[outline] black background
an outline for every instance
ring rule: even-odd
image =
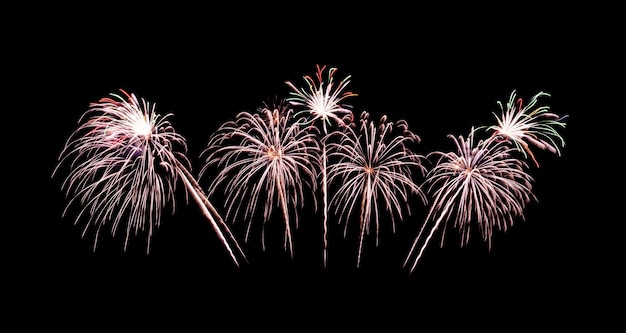
[[[603,191],[587,189],[600,183],[604,175],[593,172],[594,159],[604,155],[591,130],[606,116],[592,99],[604,93],[615,72],[611,64],[616,27],[609,8],[546,8],[520,4],[518,8],[387,6],[326,7],[322,4],[301,4],[297,8],[237,4],[232,7],[148,7],[132,9],[119,5],[109,4],[87,8],[49,6],[14,10],[19,23],[6,25],[7,121],[7,147],[14,150],[5,162],[9,187],[5,239],[9,303],[24,325],[80,324],[87,328],[127,322],[139,325],[190,324],[206,329],[244,325],[293,328],[360,327],[396,325],[417,329],[437,315],[437,326],[477,324],[481,327],[506,328],[519,325],[595,325],[612,314],[606,304],[619,291],[606,286],[616,277],[606,269],[621,265],[610,257],[617,243],[609,241],[616,219],[595,203]],[[314,75],[316,64],[338,67],[337,79],[351,74],[350,89],[359,94],[351,100],[355,113],[368,110],[373,118],[405,119],[422,140],[422,152],[455,149],[447,134],[466,135],[471,127],[493,123],[498,101],[506,102],[512,89],[525,100],[542,90],[553,96],[543,100],[556,113],[569,116],[563,135],[566,143],[561,156],[539,152],[540,169],[531,169],[538,201],[528,205],[525,218],[505,233],[495,232],[491,251],[476,232],[467,247],[461,247],[455,231],[448,232],[443,248],[434,240],[414,273],[410,275],[401,265],[427,211],[417,201],[412,216],[399,223],[395,233],[383,222],[376,247],[373,235],[367,236],[361,266],[356,268],[358,232],[355,220],[345,239],[337,225],[331,223],[328,266],[323,268],[321,214],[304,210],[301,227],[294,233],[294,259],[282,248],[282,224],[278,217],[267,222],[267,250],[261,250],[259,219],[248,243],[243,244],[250,263],[237,268],[193,201],[185,204],[181,195],[175,214],[165,215],[147,256],[143,238],[134,238],[124,253],[122,238],[103,236],[96,251],[92,251],[93,235],[81,237],[81,224],[73,226],[73,216],[61,217],[66,201],[61,189],[61,177],[51,177],[59,152],[89,103],[123,89],[156,104],[160,114],[173,112],[172,125],[189,141],[188,155],[196,173],[201,167],[200,153],[215,129],[241,111],[253,111],[272,96],[287,96],[286,80],[303,85],[303,75]],[[242,240],[243,227],[232,227]]]

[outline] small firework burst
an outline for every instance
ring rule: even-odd
[[[293,230],[298,227],[298,215],[289,213],[303,207],[307,190],[316,191],[316,179],[319,166],[319,146],[316,132],[302,130],[298,122],[293,117],[293,111],[285,106],[285,101],[277,100],[253,113],[240,111],[235,120],[224,123],[211,137],[206,149],[201,154],[206,160],[200,175],[205,175],[210,165],[216,165],[219,169],[217,176],[210,185],[208,190],[209,196],[214,194],[223,183],[226,195],[225,202],[227,219],[237,220],[243,212],[242,218],[249,221],[244,241],[248,241],[251,225],[259,207],[263,207],[263,223],[267,222],[276,207],[281,210],[285,227],[284,246],[293,259]],[[262,231],[262,245],[265,250],[265,232]]]
[[[456,143],[457,152],[447,152],[435,151],[427,155],[428,158],[436,157],[435,166],[427,173],[425,183],[428,194],[432,196],[432,205],[424,223],[405,260],[405,267],[412,260],[410,271],[414,270],[433,235],[443,225],[441,241],[442,247],[447,225],[451,224],[460,231],[462,245],[466,245],[469,240],[471,223],[476,223],[485,241],[491,246],[492,233],[494,229],[506,231],[518,217],[524,219],[524,208],[530,200],[535,198],[532,192],[532,178],[527,172],[527,164],[512,156],[513,147],[491,137],[484,141],[475,141],[474,136],[475,132],[473,128],[466,140],[463,136],[456,137],[448,135]]]
[[[536,106],[537,102],[540,97],[549,97],[549,93],[540,92],[533,96],[525,106],[521,98],[516,98],[516,93],[514,90],[510,96],[505,108],[502,103],[497,101],[502,113],[500,117],[494,113],[498,124],[487,128],[493,131],[493,135],[497,137],[501,140],[506,140],[512,142],[519,151],[526,157],[529,155],[538,168],[539,164],[529,146],[529,144],[542,150],[546,150],[556,154],[560,155],[561,153],[559,148],[564,146],[564,140],[557,129],[565,127],[564,117],[551,112],[549,106]]]
[[[162,211],[169,205],[173,214],[175,210],[174,196],[178,181],[183,181],[187,189],[199,203],[236,263],[238,262],[229,242],[233,242],[239,248],[227,229],[222,230],[225,226],[218,213],[210,204],[189,172],[189,162],[185,155],[187,148],[185,139],[173,129],[168,119],[172,114],[162,116],[155,111],[157,106],[120,89],[121,94],[114,93],[91,104],[79,121],[79,126],[70,136],[60,155],[53,176],[57,173],[61,165],[67,163],[71,169],[61,187],[71,198],[63,214],[65,216],[70,206],[76,204],[82,207],[74,222],[77,223],[85,215],[87,219],[83,232],[83,237],[89,229],[95,228],[94,251],[102,227],[109,227],[113,237],[122,226],[125,236],[124,249],[126,251],[130,237],[146,231],[148,238],[146,250],[149,254],[151,237],[156,228],[160,226]]]
[[[352,106],[344,102],[346,99],[358,95],[356,93],[346,90],[352,76],[348,75],[335,86],[334,77],[338,68],[330,67],[327,73],[327,77],[323,77],[327,66],[322,66],[316,65],[317,69],[315,79],[310,76],[304,76],[306,86],[301,88],[296,87],[294,84],[288,81],[286,83],[292,90],[287,101],[292,105],[300,109],[296,115],[302,114],[306,114],[306,123],[310,123],[313,127],[320,120],[322,135],[327,135],[332,130],[327,127],[333,125],[333,123],[339,127],[344,127],[351,123],[354,117],[351,110]],[[324,231],[323,240],[323,262],[325,267],[327,263],[328,213],[327,174],[327,153],[325,144],[323,142],[321,147],[322,153],[322,184],[321,188],[323,200],[323,227]]]
[[[326,79],[323,74],[327,66],[321,66],[317,65],[316,78],[314,79],[310,76],[303,76],[307,87],[299,88],[289,81],[285,82],[292,90],[287,100],[292,105],[300,109],[296,115],[303,113],[309,116],[309,122],[313,123],[318,120],[322,121],[323,134],[327,134],[328,130],[327,126],[331,126],[333,123],[342,126],[352,121],[353,115],[351,109],[351,105],[344,103],[345,99],[358,95],[356,93],[346,90],[352,76],[348,75],[335,86],[334,76],[338,68],[333,67],[329,68]]]
[[[331,206],[335,207],[334,212],[340,216],[339,223],[344,225],[344,237],[347,232],[348,220],[357,211],[359,215],[359,247],[356,266],[360,265],[364,237],[371,232],[372,224],[375,229],[376,245],[378,246],[378,232],[380,228],[380,216],[385,212],[390,216],[393,233],[396,227],[395,218],[404,219],[403,211],[411,214],[409,200],[411,195],[418,195],[425,204],[426,198],[420,187],[416,183],[414,172],[424,175],[426,170],[422,163],[425,157],[411,151],[420,140],[419,136],[410,131],[406,122],[402,120],[395,123],[387,121],[387,117],[383,115],[378,124],[369,119],[368,112],[362,112],[358,134],[350,126],[343,131],[338,130],[330,134],[327,138],[339,137],[336,141],[328,144],[329,160],[334,161],[328,169],[329,183],[333,184],[337,183],[338,187],[331,200]]]

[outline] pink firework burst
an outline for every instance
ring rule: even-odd
[[[515,149],[504,142],[491,137],[484,141],[475,141],[474,136],[475,132],[473,128],[467,139],[462,136],[456,137],[449,135],[456,145],[456,151],[446,152],[436,151],[429,154],[429,158],[436,157],[435,166],[427,173],[425,182],[428,194],[432,196],[432,205],[424,223],[411,248],[404,263],[405,268],[410,263],[410,271],[413,272],[435,232],[443,225],[441,243],[442,247],[447,224],[451,224],[460,231],[462,246],[469,242],[471,222],[477,224],[483,239],[491,246],[491,240],[494,229],[506,231],[517,218],[524,218],[524,209],[527,203],[534,198],[532,191],[532,178],[527,172],[527,164],[511,155]]]
[[[70,170],[62,185],[62,189],[71,197],[63,214],[65,216],[70,206],[75,204],[81,207],[74,224],[84,217],[87,219],[83,232],[83,237],[89,229],[95,228],[94,251],[102,227],[109,227],[113,236],[123,227],[125,236],[124,249],[126,251],[130,237],[145,231],[148,235],[147,250],[149,254],[151,238],[156,228],[160,226],[162,211],[169,205],[173,214],[175,210],[174,196],[179,179],[185,185],[186,195],[191,194],[209,220],[234,261],[239,266],[238,255],[245,257],[220,215],[211,204],[189,171],[189,162],[185,155],[187,148],[185,138],[175,131],[168,120],[172,114],[161,115],[156,113],[156,106],[120,89],[121,94],[114,93],[91,104],[79,121],[79,126],[69,137],[59,157],[58,164],[53,172],[53,177],[62,165],[67,164]]]
[[[403,212],[411,213],[409,199],[411,195],[418,195],[425,204],[426,198],[420,187],[415,182],[415,171],[422,177],[426,170],[422,163],[424,157],[411,151],[420,140],[418,136],[409,130],[408,125],[405,121],[389,122],[386,116],[382,117],[378,124],[370,120],[368,112],[362,112],[358,132],[349,127],[342,131],[338,130],[330,134],[326,139],[337,136],[337,140],[328,144],[329,159],[333,161],[328,170],[330,183],[337,183],[338,187],[331,200],[335,213],[340,215],[339,222],[344,224],[344,236],[347,234],[348,219],[358,211],[359,217],[359,248],[357,258],[357,268],[360,264],[364,237],[371,232],[371,227],[375,228],[376,246],[378,246],[378,232],[380,228],[380,216],[385,212],[390,216],[393,233],[396,227],[395,218],[403,219]]]
[[[219,170],[217,176],[209,186],[208,192],[211,196],[224,184],[226,212],[227,219],[238,220],[240,212],[248,223],[245,240],[248,240],[253,219],[261,206],[264,225],[270,218],[273,211],[278,207],[281,211],[285,227],[284,236],[284,246],[293,259],[293,230],[298,227],[298,215],[291,212],[303,207],[307,188],[315,192],[320,150],[316,132],[303,130],[293,116],[293,110],[289,109],[283,100],[279,100],[270,106],[267,105],[254,113],[240,111],[235,120],[224,123],[211,137],[206,149],[201,153],[206,161],[200,175],[205,174],[210,166],[215,165]],[[262,232],[262,246],[265,251],[265,232]]]

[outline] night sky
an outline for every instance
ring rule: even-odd
[[[225,314],[270,327],[285,326],[294,319],[317,326],[333,318],[353,328],[373,322],[388,324],[406,323],[416,330],[432,314],[492,324],[492,318],[504,318],[506,327],[547,321],[557,327],[563,323],[592,322],[587,307],[607,292],[585,277],[592,272],[602,273],[612,243],[595,244],[605,233],[607,211],[591,213],[590,202],[597,200],[580,185],[580,174],[589,175],[587,139],[589,82],[611,71],[608,64],[583,55],[606,51],[602,40],[595,38],[612,27],[590,29],[570,14],[558,22],[541,8],[470,16],[462,10],[386,9],[367,8],[365,15],[355,9],[300,11],[287,15],[268,11],[244,15],[197,9],[127,11],[111,6],[95,10],[83,8],[76,14],[28,17],[39,27],[21,38],[13,36],[15,61],[6,64],[16,75],[9,85],[21,120],[17,127],[35,127],[21,131],[14,147],[32,162],[12,166],[20,171],[28,167],[26,187],[18,184],[7,209],[20,208],[6,223],[16,230],[6,234],[11,272],[15,272],[13,309],[35,320],[42,315],[59,324],[88,320],[86,326],[126,318],[158,324],[164,320],[233,325],[239,323],[223,319]],[[261,218],[254,220],[249,242],[243,243],[243,220],[232,226],[250,261],[237,268],[193,200],[186,203],[181,190],[174,214],[166,210],[160,227],[154,233],[149,255],[142,235],[131,239],[128,249],[123,251],[123,237],[104,233],[93,252],[93,232],[81,237],[83,223],[74,224],[74,215],[61,217],[67,201],[61,189],[63,176],[51,177],[60,151],[90,103],[122,89],[154,103],[160,114],[172,113],[171,123],[188,141],[188,157],[196,175],[203,163],[199,156],[213,131],[242,111],[254,111],[273,96],[286,97],[289,91],[285,80],[301,86],[304,75],[314,75],[317,64],[338,68],[336,78],[352,75],[349,89],[359,95],[349,100],[355,115],[367,110],[373,118],[404,119],[420,138],[419,153],[456,149],[447,134],[467,136],[472,126],[493,125],[499,101],[506,103],[512,90],[526,100],[542,90],[552,96],[539,100],[560,115],[568,115],[561,156],[538,151],[539,169],[531,165],[536,201],[526,206],[525,217],[505,232],[495,231],[490,250],[475,229],[467,246],[461,247],[457,230],[450,227],[440,248],[441,233],[433,239],[417,269],[411,275],[401,265],[428,211],[417,199],[411,215],[398,224],[395,232],[382,220],[377,246],[374,234],[366,235],[361,266],[356,268],[358,221],[352,219],[346,238],[331,216],[328,266],[323,268],[321,214],[306,207],[300,214],[301,226],[294,233],[294,258],[290,258],[282,243],[283,225],[279,214],[266,223],[266,250],[261,249]],[[209,175],[198,181],[208,187]]]

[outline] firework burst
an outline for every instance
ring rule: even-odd
[[[531,145],[542,150],[546,150],[559,155],[561,154],[559,147],[563,147],[565,143],[563,137],[559,134],[558,129],[565,127],[564,117],[551,112],[549,106],[536,106],[537,102],[540,97],[549,97],[550,95],[544,92],[539,92],[531,98],[527,105],[523,105],[522,98],[516,98],[516,93],[514,90],[510,96],[505,108],[503,104],[497,101],[502,113],[500,117],[494,113],[498,124],[488,127],[498,139],[512,142],[515,146],[525,157],[530,156],[537,167],[540,167],[529,145]]]
[[[71,169],[61,187],[71,198],[63,213],[64,217],[70,206],[76,204],[81,207],[74,224],[86,215],[87,220],[83,232],[83,238],[88,229],[95,228],[94,252],[102,227],[110,227],[113,236],[123,227],[125,236],[124,247],[126,251],[130,237],[147,231],[147,252],[150,252],[150,240],[156,228],[160,226],[162,211],[169,205],[173,214],[175,210],[174,196],[179,179],[185,184],[186,196],[190,193],[198,203],[236,264],[240,265],[234,250],[246,258],[223,221],[189,172],[189,162],[185,155],[187,148],[185,138],[175,131],[168,120],[171,114],[163,116],[156,113],[156,105],[120,90],[121,94],[114,93],[91,104],[79,121],[79,126],[69,137],[59,157],[53,176],[57,173],[61,165],[67,163]]]
[[[338,136],[337,140],[328,144],[329,160],[336,161],[331,164],[328,171],[329,183],[339,183],[338,188],[332,197],[330,204],[335,207],[334,212],[339,215],[339,223],[344,225],[344,238],[347,232],[348,220],[355,212],[359,212],[359,248],[357,256],[357,268],[360,263],[364,237],[371,232],[372,224],[375,228],[376,246],[378,246],[378,232],[380,228],[380,216],[385,212],[390,215],[393,233],[396,227],[395,218],[403,219],[403,212],[411,213],[409,201],[410,194],[417,194],[425,204],[426,198],[420,187],[415,183],[414,170],[423,176],[426,170],[422,163],[424,156],[412,152],[413,145],[419,143],[420,138],[408,129],[408,124],[402,120],[396,123],[388,122],[384,115],[378,124],[370,120],[368,112],[362,112],[358,134],[350,126],[344,130],[331,133],[327,138]]]
[[[326,78],[324,74],[326,67],[317,65],[317,69],[315,79],[310,76],[304,76],[306,87],[298,88],[288,80],[286,83],[292,90],[290,96],[287,100],[291,105],[301,108],[297,115],[301,113],[309,114],[309,122],[313,123],[319,120],[322,121],[322,127],[324,134],[328,134],[328,127],[334,124],[343,125],[353,120],[352,106],[343,102],[346,98],[357,96],[356,93],[346,90],[351,80],[351,76],[349,75],[342,79],[336,87],[334,77],[338,68],[333,67],[329,68]]]
[[[428,194],[432,195],[432,205],[424,223],[407,256],[403,266],[407,266],[411,260],[410,271],[413,272],[430,240],[439,228],[444,225],[440,247],[443,243],[448,223],[459,230],[461,237],[461,245],[466,245],[470,237],[470,224],[476,222],[484,240],[488,243],[490,249],[493,229],[506,231],[513,223],[516,218],[524,218],[523,210],[530,199],[535,199],[532,193],[532,177],[526,172],[527,166],[524,162],[511,156],[514,148],[504,142],[491,137],[485,141],[475,141],[474,136],[475,132],[473,128],[467,139],[451,135],[447,136],[455,141],[457,152],[444,152],[436,151],[427,155],[428,158],[436,157],[435,166],[427,173],[425,183]]]
[[[349,75],[342,79],[336,87],[334,78],[337,68],[333,67],[329,68],[326,78],[325,75],[326,66],[315,65],[317,69],[315,79],[308,75],[303,77],[307,86],[299,88],[289,81],[285,82],[291,89],[290,96],[286,99],[292,105],[301,109],[297,114],[304,113],[309,118],[305,121],[313,125],[320,121],[323,135],[329,134],[329,126],[335,124],[341,128],[353,121],[353,114],[351,110],[351,105],[344,103],[345,99],[358,95],[350,91],[346,90],[350,82],[351,76]],[[321,186],[323,201],[323,226],[324,232],[323,239],[324,243],[323,248],[323,262],[325,267],[327,263],[328,203],[327,184],[327,153],[325,144],[322,142],[322,186]]]
[[[293,117],[293,110],[289,109],[284,100],[277,100],[273,106],[260,108],[257,113],[240,112],[234,121],[225,122],[211,137],[207,147],[201,154],[206,158],[201,174],[205,174],[209,166],[216,165],[219,169],[217,176],[210,185],[208,191],[209,195],[214,194],[221,185],[225,185],[225,204],[227,208],[226,218],[236,220],[241,212],[243,219],[249,220],[244,240],[248,240],[253,219],[259,207],[263,206],[263,223],[267,222],[276,207],[280,208],[285,226],[284,243],[285,248],[293,259],[293,230],[298,227],[298,215],[289,213],[303,207],[306,193],[305,189],[316,190],[316,181],[320,150],[316,131],[303,131]],[[262,245],[265,250],[265,232],[262,232]]]

